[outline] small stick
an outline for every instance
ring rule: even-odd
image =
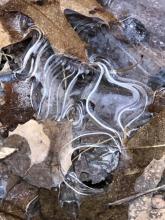
[[[133,200],[137,199],[137,198],[147,194],[155,192],[159,190],[165,189],[165,185],[163,185],[152,189],[146,190],[148,191],[138,193],[128,197],[121,199],[111,203],[108,203],[109,208],[110,206],[114,206],[123,204],[131,202]]]
[[[129,147],[131,148],[127,147],[129,148],[121,148],[124,150],[130,150],[143,149],[157,148],[165,147],[165,144],[161,144],[159,145],[145,146],[133,147]]]

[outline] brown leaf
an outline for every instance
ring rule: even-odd
[[[60,6],[62,11],[63,11],[67,8],[71,9],[87,16],[91,16],[90,10],[95,10],[96,13],[94,14],[95,18],[96,16],[108,22],[114,22],[117,20],[111,12],[107,12],[101,8],[100,4],[95,0],[76,0],[60,0]]]
[[[156,188],[162,177],[163,173],[165,169],[165,156],[164,156],[159,160],[157,160],[153,159],[150,164],[146,167],[143,173],[136,181],[135,186],[135,190],[137,193],[146,191],[150,189]],[[152,207],[152,193],[145,195],[138,198],[131,202],[129,206],[128,213],[128,219],[131,220],[139,220],[144,219],[142,220],[159,219],[165,219],[165,213],[163,210],[163,218],[159,214],[160,210],[162,214],[162,210],[159,209],[158,208],[156,212]],[[160,216],[161,218],[157,217]]]
[[[8,33],[4,28],[0,22],[0,48],[10,44],[11,43],[9,34]],[[0,56],[1,58],[1,54]]]
[[[31,164],[35,164],[40,163],[45,159],[48,153],[50,145],[50,141],[47,135],[44,133],[43,128],[43,124],[41,124],[35,121],[36,120],[31,120],[26,123],[22,125],[18,125],[18,127],[12,132],[10,132],[10,135],[16,134],[21,136],[25,138],[28,142],[30,147],[31,153],[30,157],[31,159]]]
[[[72,163],[71,160],[71,156],[73,152],[73,150],[72,145],[70,141],[72,140],[72,127],[70,122],[57,122],[49,120],[45,120],[47,121],[44,124],[44,131],[49,137],[51,141],[51,146],[50,151],[52,155],[53,153],[53,158],[57,160],[58,161],[53,160],[54,164],[58,163],[58,165],[60,165],[64,174],[66,174]]]
[[[40,123],[34,120],[31,120],[26,123],[17,127],[13,132],[10,132],[10,135],[16,134],[21,136],[25,138],[29,144],[31,152],[30,158],[31,160],[31,166],[39,163],[44,162],[48,164],[51,170],[51,174],[54,182],[54,187],[61,183],[63,179],[62,172],[64,176],[68,171],[72,164],[71,159],[72,154],[73,150],[72,146],[70,142],[72,138],[72,128],[71,124],[67,122],[59,123],[50,120],[46,120],[41,122]],[[39,168],[35,166],[28,171],[30,175],[31,170],[34,175],[34,170],[42,176],[42,168],[43,170],[43,175],[45,175],[45,166],[41,164]]]
[[[35,4],[28,0],[9,0],[11,1],[7,4],[0,10],[3,15],[0,19],[3,19],[3,25],[5,25],[5,23],[4,19],[6,19],[6,23],[9,18],[9,16],[5,17],[6,11],[14,10],[15,11],[19,11],[27,15],[31,18],[32,18],[35,24],[42,30],[49,40],[54,48],[56,48],[59,52],[64,53],[68,53],[75,56],[79,57],[81,59],[86,60],[86,57],[84,43],[82,42],[66,20],[63,13],[60,8],[60,3],[57,1],[46,1],[46,3],[41,6]],[[11,34],[12,40],[15,36],[15,41],[18,41],[18,35],[14,36],[13,32],[11,32],[12,36]],[[9,30],[11,29],[7,28],[5,29]],[[4,13],[5,10],[5,15]]]

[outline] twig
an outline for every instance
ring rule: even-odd
[[[128,197],[121,199],[111,203],[108,203],[109,208],[110,206],[114,206],[123,204],[128,203],[135,199],[137,199],[137,198],[147,194],[155,192],[159,190],[165,189],[165,185],[163,185],[152,189],[146,190],[148,191],[138,193]]]
[[[128,150],[132,150],[139,149],[143,149],[156,148],[165,147],[165,144],[161,144],[159,145],[146,146],[142,146],[130,148],[129,147],[127,148],[123,148],[121,149]]]

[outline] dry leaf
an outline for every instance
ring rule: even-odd
[[[66,20],[62,11],[61,10],[59,1],[47,1],[41,6],[39,6],[33,3],[28,0],[10,0],[10,2],[5,5],[2,9],[3,12],[3,10],[8,11],[12,10],[13,11],[19,11],[27,15],[32,18],[35,24],[42,30],[49,40],[51,42],[52,46],[58,50],[63,53],[68,53],[83,59],[84,60],[86,60],[86,57],[84,43],[82,42]],[[11,39],[16,38],[13,40],[18,41],[18,35],[14,36],[12,32],[11,33]],[[6,19],[8,20],[8,17],[3,16],[2,19]],[[6,20],[4,23],[4,20],[3,21],[3,25],[5,25]],[[8,31],[9,29],[6,28]],[[1,7],[0,10],[1,12]]]
[[[9,35],[5,30],[0,22],[0,48],[10,44],[11,43]]]
[[[10,1],[8,0],[0,0],[0,5],[3,5],[7,3],[8,2]]]
[[[151,193],[146,195],[139,197],[141,198],[136,199],[130,203],[128,213],[128,219],[131,220],[150,220],[154,219],[161,220],[165,219],[165,209],[153,209],[152,204],[152,195]],[[157,160],[153,159],[149,165],[145,168],[144,172],[136,181],[135,186],[135,190],[137,193],[146,191],[153,188],[157,187],[157,186],[161,179],[164,171],[165,169],[165,156],[164,156],[159,160]]]
[[[0,150],[0,159],[3,159],[17,151],[17,148],[16,148],[2,147]]]
[[[127,144],[127,146],[129,149],[133,149],[137,147],[142,148],[146,147],[147,149],[152,148],[159,145],[163,147],[165,143],[165,110],[163,111],[162,111],[157,115],[148,123],[140,128],[138,132],[134,135],[134,137],[129,140]]]
[[[51,154],[55,154],[52,156],[58,161],[53,160],[53,163],[56,164],[60,165],[64,174],[66,174],[68,171],[72,163],[71,161],[71,157],[73,152],[72,143],[70,142],[72,139],[72,127],[70,122],[57,122],[49,120],[45,120],[47,121],[44,124],[44,131],[49,137],[51,141],[51,149],[50,147]]]
[[[112,21],[112,22],[116,21],[116,19],[113,14],[109,11],[110,12],[105,12],[107,11],[102,9],[100,5],[96,0],[77,0],[60,0],[60,6],[62,11],[63,11],[67,8],[71,9],[87,16],[91,16],[93,15],[89,12],[92,10],[96,11],[95,12],[93,16],[96,17],[98,17],[108,22]]]
[[[43,128],[43,124],[41,124],[35,121],[35,120],[31,120],[26,123],[22,125],[18,125],[18,127],[12,132],[10,132],[10,135],[16,134],[21,136],[25,138],[28,142],[30,147],[31,153],[31,157],[30,155],[31,160],[31,164],[35,164],[40,163],[45,159],[48,153],[50,145],[50,141],[47,135],[44,133]]]
[[[72,129],[71,124],[67,122],[59,123],[49,120],[42,121],[42,123],[39,123],[34,120],[31,120],[26,123],[17,127],[13,132],[10,132],[10,135],[16,134],[21,136],[25,138],[29,145],[31,152],[30,158],[31,160],[31,165],[40,163],[44,161],[50,164],[52,178],[55,186],[59,185],[63,180],[61,173],[61,169],[64,175],[68,172],[68,171],[72,164],[71,158],[73,151],[72,144],[68,144],[72,138]],[[44,173],[45,172],[43,167],[40,165],[41,170],[37,172],[42,175],[42,168]],[[36,166],[34,166],[34,170],[36,170]],[[29,172],[30,174],[30,169]]]

